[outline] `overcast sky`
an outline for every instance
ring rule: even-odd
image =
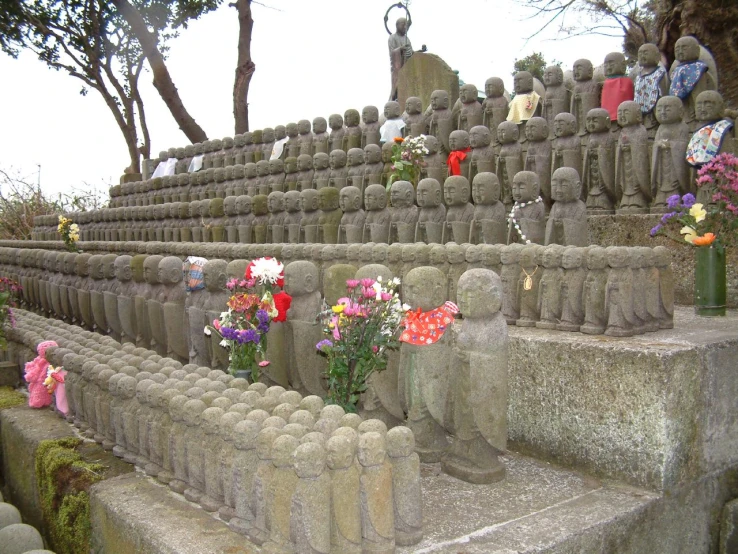
[[[389,56],[383,18],[391,0],[263,0],[275,9],[253,4],[252,56],[257,68],[249,93],[251,130],[339,112],[372,104],[382,109],[390,88]],[[17,171],[34,183],[40,163],[42,188],[52,194],[87,184],[103,188],[116,183],[129,162],[126,146],[112,116],[99,94],[92,90],[85,98],[79,94],[82,81],[48,68],[31,54],[23,53],[16,61],[0,53],[0,169]],[[488,77],[500,76],[511,90],[513,61],[540,50],[548,61],[559,60],[568,68],[576,58],[587,57],[598,66],[608,52],[620,50],[620,39],[592,36],[566,39],[555,26],[526,43],[526,38],[542,25],[541,19],[527,19],[531,12],[508,0],[467,0],[458,3],[445,0],[414,0],[410,6],[413,24],[408,34],[416,50],[424,44],[460,73],[460,78],[481,88]],[[193,23],[172,42],[167,65],[186,107],[210,138],[233,136],[232,89],[237,50],[238,24],[235,9],[225,5]],[[145,71],[140,80],[152,142],[153,158],[163,149],[188,143],[151,84],[151,74]],[[390,30],[403,10],[395,9],[390,14]]]

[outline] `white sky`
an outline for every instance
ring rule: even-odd
[[[254,4],[252,56],[257,67],[249,93],[251,130],[339,112],[372,104],[382,109],[390,88],[389,58],[383,16],[392,0],[263,0],[277,10]],[[0,168],[19,172],[34,183],[40,163],[42,189],[52,194],[87,185],[105,188],[116,183],[129,162],[126,146],[112,116],[98,93],[92,90],[85,98],[79,94],[82,81],[49,69],[31,54],[24,53],[16,61],[0,53]],[[608,52],[620,50],[621,39],[593,36],[564,39],[554,27],[527,43],[524,39],[543,24],[540,19],[526,20],[530,12],[508,0],[416,0],[409,5],[414,23],[408,34],[416,51],[424,44],[460,73],[461,79],[482,89],[487,77],[501,76],[511,90],[513,61],[540,50],[549,63],[555,59],[570,67],[575,59],[587,57],[598,66]],[[168,68],[187,108],[211,139],[233,135],[232,90],[237,50],[238,23],[235,10],[226,1],[220,9],[201,18],[170,43]],[[151,73],[145,72],[139,80],[152,140],[152,157],[171,146],[183,146],[188,143],[151,84]],[[390,30],[403,11],[396,9],[390,13]]]

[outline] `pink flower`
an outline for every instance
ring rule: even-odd
[[[370,279],[366,278],[368,279],[362,279],[359,283],[363,286],[362,287],[368,288],[372,287],[375,283],[374,279]]]
[[[333,323],[332,335],[335,340],[340,340],[341,336],[339,327],[338,323],[339,319],[338,316],[334,316],[331,320],[332,325]]]
[[[372,347],[372,351],[375,353],[377,353],[379,349],[377,345],[373,345]]]
[[[350,290],[354,289],[359,285],[359,281],[357,280],[351,279],[346,281],[347,288]]]
[[[236,279],[231,279],[226,283],[226,287],[228,290],[232,290],[235,288],[237,281]]]
[[[381,292],[381,300],[384,302],[388,302],[392,297],[393,296],[389,293],[385,292]]]
[[[266,360],[264,360],[258,363],[259,367],[266,367],[270,365],[270,361]]]
[[[376,296],[376,292],[371,288],[363,288],[363,289],[362,293],[364,297],[368,299],[377,297]]]
[[[221,325],[218,319],[214,319],[213,322],[213,326],[216,330],[220,331],[221,327]]]

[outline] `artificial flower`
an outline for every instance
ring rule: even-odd
[[[689,243],[692,244],[694,240],[697,236],[695,229],[689,226],[685,226],[680,230],[680,234],[685,235],[684,240]]]
[[[696,237],[692,240],[692,244],[696,246],[708,246],[712,244],[716,238],[715,234],[709,232],[704,235],[700,237]]]
[[[707,214],[706,210],[704,209],[703,204],[699,203],[695,203],[689,210],[689,215],[695,218],[695,221],[698,223],[704,220]]]

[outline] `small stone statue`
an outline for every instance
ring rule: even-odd
[[[249,540],[258,545],[263,545],[269,537],[268,510],[268,496],[274,472],[272,446],[276,439],[282,435],[282,431],[275,427],[264,427],[259,431],[256,441],[256,451],[259,461],[252,478],[252,487],[250,492],[252,521],[250,525],[246,530],[246,534]]]
[[[495,172],[501,184],[502,196],[502,201],[506,206],[512,204],[512,196],[511,192],[513,177],[519,172],[523,170],[523,166],[522,147],[518,141],[519,135],[518,125],[511,121],[504,121],[498,126],[497,135],[499,141],[501,145],[497,162]]]
[[[268,197],[268,206],[269,214],[267,240],[268,243],[280,243],[284,242],[284,227],[287,214],[284,209],[284,193],[276,191],[270,193]]]
[[[625,213],[634,214],[647,213],[649,202],[651,198],[650,173],[649,168],[650,164],[648,142],[648,134],[642,123],[642,117],[639,105],[632,100],[621,104],[618,110],[618,123],[622,128],[617,144],[615,162],[615,192],[619,200],[618,213]]]
[[[548,140],[549,136],[549,131],[547,121],[542,117],[534,117],[529,119],[525,127],[525,132],[527,140],[527,150],[524,163],[524,170],[535,172],[539,180],[542,195],[547,210],[550,210],[551,201],[550,178],[551,174],[552,152],[551,142]]]
[[[297,185],[297,190],[301,191],[306,189],[313,188],[313,179],[314,175],[313,162],[313,157],[308,155],[300,155],[297,159],[297,166],[298,172],[296,177]]]
[[[427,125],[425,116],[422,109],[422,100],[417,97],[408,97],[405,104],[405,111],[402,115],[402,118],[406,125],[406,131],[409,131],[409,136],[416,137],[427,133]]]
[[[670,196],[686,194],[690,190],[689,181],[689,168],[685,156],[690,136],[689,128],[683,121],[683,105],[677,97],[666,96],[659,99],[654,110],[656,119],[659,124],[653,143],[651,162],[651,190],[653,197],[653,202],[650,209],[650,213],[663,213],[670,211],[667,206],[667,200]]]
[[[451,371],[454,376],[449,382],[450,387],[445,414],[445,425],[455,440],[442,458],[442,469],[445,473],[471,483],[492,483],[504,478],[505,468],[497,456],[506,449],[507,433],[507,399],[508,341],[505,318],[500,312],[502,301],[502,283],[496,274],[486,269],[473,269],[465,272],[458,281],[459,310],[463,317],[451,358]]]
[[[362,554],[361,542],[362,532],[360,478],[361,472],[360,465],[355,462],[356,446],[347,436],[335,434],[326,442],[327,458],[331,487],[331,499],[328,504],[331,508],[330,520],[331,524],[331,551],[352,554]]]
[[[299,147],[299,155],[305,154],[309,155],[313,155],[312,147],[313,141],[313,135],[310,121],[306,120],[299,120],[297,124],[298,132],[297,143]]]
[[[435,179],[427,178],[421,180],[418,185],[417,194],[417,202],[420,209],[415,237],[415,242],[424,242],[428,244],[435,243],[441,244],[443,237],[443,230],[445,226],[446,218],[446,208],[442,201],[442,197],[441,184]]]
[[[468,242],[471,224],[474,214],[474,205],[469,202],[470,198],[470,189],[469,182],[465,177],[459,176],[452,176],[447,178],[444,184],[444,196],[448,208],[446,214],[446,223],[444,228],[443,243],[453,240],[458,243],[464,243]]]
[[[340,191],[344,187],[347,185],[348,168],[347,165],[347,154],[342,150],[335,150],[330,153],[329,159],[330,161],[330,175],[328,185]]]
[[[340,190],[339,202],[339,206],[343,212],[339,229],[338,242],[348,244],[362,242],[362,237],[366,216],[364,211],[361,207],[362,201],[362,194],[359,188],[352,186],[347,186]]]
[[[291,530],[294,520],[291,516],[292,506],[292,498],[296,491],[298,477],[293,469],[292,462],[293,454],[299,446],[299,440],[288,434],[284,434],[274,440],[272,447],[272,462],[274,467],[266,498],[266,519],[269,537],[263,548],[265,552],[284,552],[295,551],[291,538]],[[299,506],[299,511],[304,523],[312,532],[315,524],[310,525],[313,515],[305,510],[305,506]],[[326,506],[322,509],[326,512],[330,509]]]
[[[451,131],[449,139],[449,147],[451,151],[447,159],[447,163],[450,176],[455,175],[459,175],[470,179],[470,154],[471,150],[469,133],[462,130]]]
[[[268,195],[258,194],[252,198],[252,213],[254,217],[252,221],[251,232],[252,236],[250,242],[257,244],[264,244],[267,238],[269,221]]]
[[[285,128],[287,140],[285,147],[287,153],[287,157],[296,157],[300,155],[300,145],[298,139],[299,133],[297,123],[292,122],[287,124]]]
[[[284,225],[287,232],[287,236],[285,241],[294,244],[299,241],[300,225],[303,217],[303,213],[301,207],[301,199],[300,192],[293,190],[284,194],[284,204],[286,215],[284,221]]]
[[[645,43],[638,49],[638,62],[639,70],[635,78],[634,93],[634,100],[640,105],[644,123],[649,135],[649,139],[653,139],[658,125],[654,112],[657,103],[660,98],[669,94],[669,78],[666,70],[660,65],[660,52],[657,46],[651,43]]]
[[[320,212],[318,223],[318,242],[325,244],[336,244],[338,241],[338,232],[343,214],[339,207],[339,191],[331,187],[326,187],[318,190],[318,203]]]
[[[284,192],[297,190],[297,177],[298,175],[297,158],[289,157],[284,162],[284,181],[283,190]]]
[[[314,169],[313,178],[313,182],[312,189],[320,189],[329,185],[331,171],[330,166],[330,159],[329,154],[319,153],[313,156],[313,165]]]
[[[314,554],[327,554],[331,552],[332,540],[331,509],[331,496],[332,486],[330,477],[325,469],[326,463],[326,454],[323,447],[316,443],[304,443],[295,449],[292,458],[294,469],[297,479],[287,512],[290,517],[290,538],[296,552]]]
[[[514,203],[508,219],[509,223],[507,239],[508,244],[519,243],[526,244],[531,243],[541,244],[545,238],[545,207],[540,196],[540,185],[536,174],[529,171],[521,171],[515,175],[512,187]]]
[[[347,184],[357,187],[363,195],[364,167],[364,150],[357,148],[352,148],[347,154]]]
[[[328,123],[324,117],[317,117],[313,119],[312,126],[312,149],[309,155],[311,156],[319,152],[327,153],[331,152],[330,143],[331,138],[327,131]]]
[[[470,172],[470,179],[473,183],[474,178],[478,173],[487,172],[493,172],[495,169],[495,156],[494,149],[491,144],[492,140],[492,134],[486,126],[482,125],[478,125],[471,128],[469,132],[469,144],[472,149],[471,153]]]
[[[573,69],[573,76],[575,83],[572,94],[570,113],[574,116],[576,123],[576,132],[580,137],[586,134],[585,122],[587,113],[592,109],[600,107],[601,84],[593,78],[594,73],[594,69],[591,61],[586,59],[579,59],[574,62]]]
[[[362,133],[362,129],[360,126],[360,115],[358,111],[354,109],[349,109],[344,113],[345,131],[343,145],[341,149],[345,152],[352,148],[361,148]]]
[[[604,333],[606,326],[605,304],[608,275],[607,253],[605,248],[594,246],[589,249],[586,258],[588,272],[583,286],[582,302],[584,314],[584,322],[580,328],[580,332],[587,334],[598,335]]]
[[[546,228],[545,245],[554,244],[560,244],[566,246],[587,246],[589,242],[586,207],[585,203],[579,199],[581,195],[581,183],[578,173],[572,168],[564,167],[556,170],[552,176],[552,195],[554,202],[550,212]]]
[[[420,480],[420,462],[419,457],[415,452],[415,440],[412,432],[409,428],[402,426],[397,426],[388,431],[386,438],[387,453],[392,466],[393,488],[392,486],[393,497],[396,543],[400,546],[410,546],[421,541],[423,537],[422,520],[422,494]]]
[[[587,213],[598,215],[614,214],[615,195],[614,171],[615,165],[615,140],[613,135],[610,131],[610,117],[606,109],[598,108],[588,111],[586,125],[589,135],[584,150],[582,182],[586,193]]]
[[[392,205],[389,211],[391,214],[391,228],[389,228],[389,242],[409,243],[414,241],[415,232],[419,216],[419,212],[418,208],[415,204],[415,190],[411,183],[406,181],[395,181],[392,185],[390,191],[390,197]],[[377,188],[375,193],[379,200],[379,191]],[[385,242],[378,240],[372,239],[373,242]]]
[[[253,223],[256,217],[252,210],[252,198],[247,195],[241,195],[236,198],[236,208],[238,215],[236,219],[236,223],[238,242],[245,244],[251,243],[252,231]]]
[[[505,207],[500,201],[500,185],[497,176],[489,171],[476,174],[472,183],[472,197],[475,205],[469,240],[472,244],[493,244],[506,242],[506,212]]]
[[[584,284],[587,277],[587,270],[585,266],[586,249],[577,247],[566,247],[563,252],[561,264],[563,271],[563,276],[561,280],[561,315],[556,330],[575,332],[579,330],[584,320],[584,307],[583,298]]]
[[[497,77],[490,77],[485,83],[485,90],[486,98],[482,104],[483,114],[483,119],[482,124],[486,126],[490,131],[493,143],[495,147],[499,147],[499,141],[497,133],[497,129],[501,123],[507,120],[508,112],[508,101],[504,95],[505,93],[504,84],[501,78]]]
[[[435,90],[431,95],[431,111],[429,122],[429,133],[437,138],[442,151],[446,157],[451,150],[449,143],[450,134],[454,129],[453,113],[449,108],[449,95],[447,91],[443,90]]]
[[[477,98],[477,89],[475,85],[467,83],[461,86],[459,90],[459,99],[455,107],[456,111],[456,128],[465,131],[470,132],[471,128],[478,125],[482,125],[483,115],[483,109]]]
[[[542,263],[543,269],[539,285],[538,304],[539,320],[535,323],[536,327],[546,329],[557,329],[561,318],[562,306],[562,292],[564,272],[562,268],[562,259],[564,252],[564,248],[557,245],[551,245],[544,250],[542,256]]]
[[[300,225],[300,242],[311,244],[317,242],[318,232],[318,226],[320,214],[319,207],[319,194],[317,190],[313,189],[306,189],[300,193],[302,209],[302,217]]]
[[[605,290],[605,315],[606,325],[605,334],[609,336],[625,337],[634,335],[634,328],[639,324],[634,311],[633,273],[630,264],[630,257],[627,247],[610,247],[606,249],[608,262],[610,269]]]
[[[554,131],[555,137],[552,141],[552,157],[551,174],[558,169],[562,167],[569,167],[575,169],[580,175],[582,172],[582,149],[580,137],[576,135],[578,121],[572,114],[564,112],[557,115],[554,119]],[[586,130],[586,113],[583,113],[581,122]]]
[[[680,98],[684,106],[684,113],[683,120],[694,133],[699,126],[695,110],[697,97],[703,92],[710,90],[714,91],[717,87],[714,77],[708,70],[707,64],[700,60],[700,44],[693,36],[683,36],[677,40],[674,49],[675,56],[678,63],[671,71],[671,80],[669,94]]]
[[[660,329],[669,329],[673,328],[674,299],[674,281],[673,272],[671,266],[671,255],[668,249],[662,246],[658,246],[653,249],[653,258],[654,266],[658,271],[658,299],[659,303],[657,319]]]
[[[268,187],[267,191],[272,192],[276,191],[283,192],[286,190],[285,185],[286,176],[285,175],[285,164],[281,159],[277,158],[269,161],[269,176],[266,183]]]
[[[523,327],[533,327],[539,318],[539,295],[542,272],[540,270],[540,259],[542,247],[536,244],[528,244],[521,250],[519,259],[520,273],[518,279],[516,295],[519,306],[520,317],[515,322],[516,326]]]
[[[443,182],[448,175],[448,171],[446,163],[446,157],[439,152],[439,142],[437,138],[431,135],[427,135],[425,142],[425,146],[428,152],[424,157],[424,164],[421,170],[422,177],[432,178],[436,180],[440,183]]]
[[[604,62],[605,83],[602,86],[601,107],[607,110],[613,123],[617,118],[618,107],[622,102],[634,100],[634,84],[630,77],[626,75],[627,69],[625,56],[620,52],[613,52],[606,55]]]
[[[229,521],[229,525],[234,531],[244,534],[253,516],[251,509],[251,502],[252,480],[257,467],[258,459],[256,453],[256,439],[259,427],[256,422],[244,419],[236,424],[234,428],[234,437],[233,441],[235,449],[231,472],[234,506],[234,515]],[[228,474],[224,477],[228,479]]]
[[[394,552],[395,546],[395,533],[394,510],[388,509],[386,493],[392,490],[392,467],[386,458],[385,439],[379,432],[368,432],[361,435],[359,439],[358,458],[362,468],[360,480],[362,539],[362,552],[370,552],[385,553]]]
[[[534,84],[533,75],[527,71],[519,71],[514,76],[514,85],[515,95],[509,104],[509,111],[507,117],[507,121],[511,121],[521,126],[520,135],[524,137],[524,128],[527,121],[532,117],[540,116],[542,111],[541,98],[539,94],[534,90]]]
[[[546,118],[549,132],[549,138],[553,138],[554,122],[555,117],[560,113],[569,111],[571,107],[571,93],[564,83],[564,76],[563,71],[559,65],[550,65],[544,71],[543,80],[546,90],[545,98],[543,100],[542,117]]]
[[[379,146],[372,144],[365,146],[364,153],[364,169],[362,190],[373,184],[381,184],[382,176],[384,165],[382,161],[382,150]]]
[[[338,149],[342,149],[344,140],[345,130],[343,117],[339,114],[330,114],[328,123],[331,129],[330,135],[329,150],[325,152],[327,154],[331,151]]]

